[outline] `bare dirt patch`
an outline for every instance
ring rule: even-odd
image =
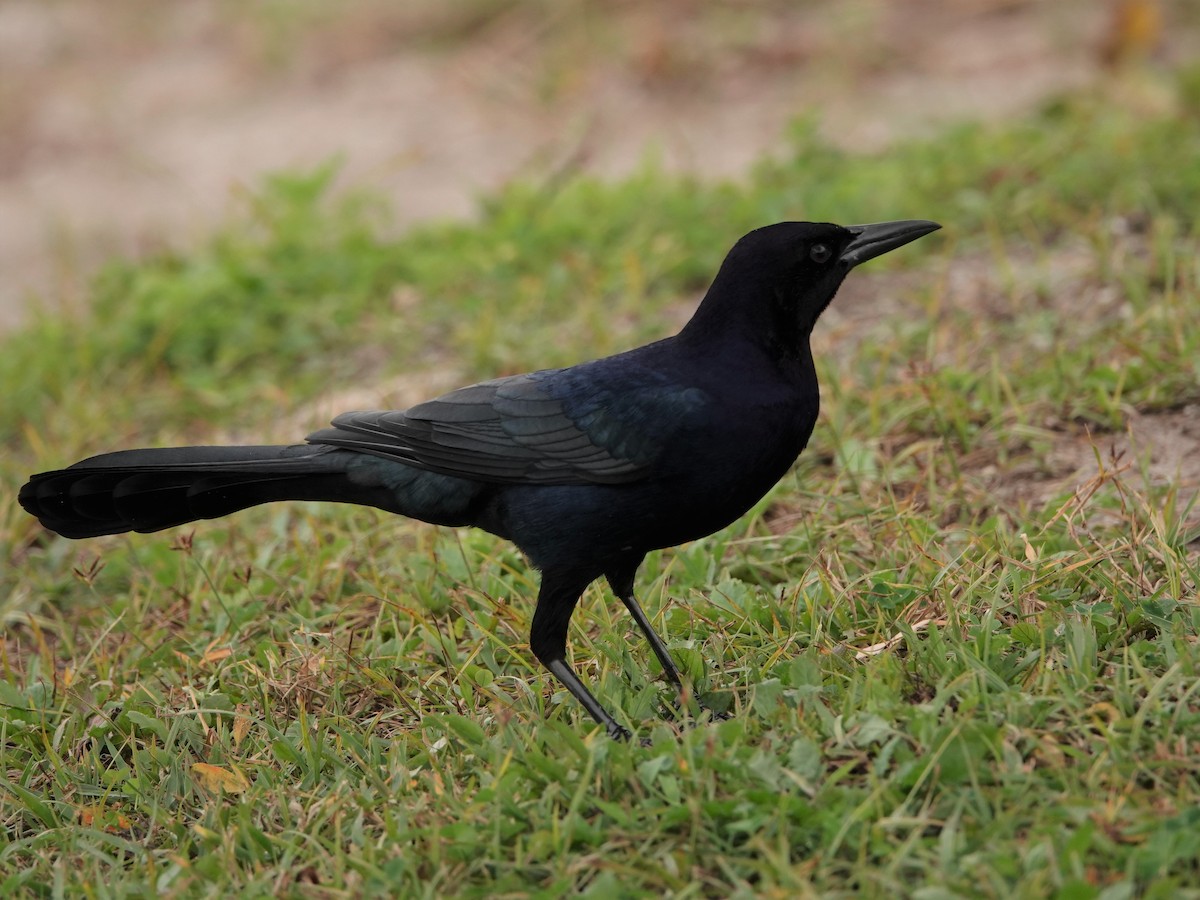
[[[978,473],[987,489],[1009,505],[1041,506],[1054,499],[1082,489],[1103,472],[1120,472],[1124,481],[1142,495],[1153,493],[1155,488],[1174,487],[1185,506],[1200,488],[1200,405],[1190,404],[1178,410],[1156,413],[1128,412],[1125,431],[1116,433],[1094,433],[1084,428],[1060,433],[1047,453],[1017,461],[1002,470],[992,464]],[[1200,524],[1200,508],[1191,516],[1195,524]]]
[[[212,227],[238,192],[274,169],[311,167],[331,157],[343,158],[346,183],[369,186],[391,200],[398,226],[424,218],[472,215],[477,197],[516,176],[567,165],[607,175],[626,172],[654,148],[666,165],[711,176],[733,176],[777,145],[786,126],[797,115],[814,114],[826,136],[850,147],[875,148],[950,118],[1006,116],[1056,92],[1105,78],[1102,52],[1112,5],[1085,0],[1045,3],[1022,0],[828,0],[804,4],[699,2],[544,4],[482,0],[460,4],[355,0],[329,8],[319,4],[231,4],[208,0],[175,3],[9,0],[0,11],[0,328],[18,321],[33,295],[69,305],[100,260],[188,242]],[[1179,57],[1197,45],[1190,30],[1166,28],[1156,52]],[[1168,22],[1185,18],[1181,1],[1161,4]]]

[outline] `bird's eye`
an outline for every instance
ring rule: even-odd
[[[816,263],[821,264],[825,263],[830,259],[832,252],[829,246],[822,243],[812,245],[809,254],[811,260]]]

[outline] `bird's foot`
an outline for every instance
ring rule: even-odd
[[[627,729],[615,722],[610,721],[606,726],[606,731],[609,737],[614,740],[625,741],[629,741],[632,737],[632,733]]]
[[[729,720],[733,718],[732,714],[728,712],[715,710],[709,707],[703,703],[699,703],[699,715],[690,717],[687,724],[691,727],[695,728],[705,724],[713,724]]]
[[[706,702],[704,698],[685,689],[680,692],[675,700],[675,711],[682,714],[688,710],[690,701],[694,701],[701,715],[706,712],[709,714],[709,719],[713,722],[730,720],[733,716],[729,712],[715,710]],[[694,722],[701,717],[696,716]]]

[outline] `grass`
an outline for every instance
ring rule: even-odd
[[[1090,97],[1067,98],[1020,122],[964,127],[874,157],[846,156],[798,125],[790,153],[735,184],[699,184],[647,169],[616,185],[581,178],[514,186],[487,202],[480,220],[386,237],[385,212],[364,199],[330,199],[328,171],[275,178],[208,244],[182,255],[115,264],[95,282],[91,308],[71,323],[47,314],[1,347],[0,612],[7,628],[0,658],[0,891],[7,896],[447,895],[918,896],[1182,897],[1200,895],[1200,715],[1197,587],[1200,549],[1194,477],[1165,466],[1136,424],[1194,423],[1200,395],[1200,267],[1193,211],[1200,206],[1200,113],[1195,76],[1180,77],[1174,112],[1149,115]],[[285,441],[321,424],[298,413],[336,385],[447,366],[465,379],[579,360],[665,333],[685,316],[731,240],[753,224],[793,217],[854,221],[921,215],[945,222],[946,233],[860,271],[819,327],[824,417],[796,469],[747,517],[714,537],[648,558],[638,586],[683,666],[733,719],[694,727],[670,713],[670,694],[619,603],[593,587],[572,632],[574,664],[649,745],[609,742],[531,658],[526,641],[536,577],[511,547],[482,533],[429,528],[366,510],[293,504],[159,534],[70,543],[48,536],[14,504],[27,473],[127,444],[243,435]]]

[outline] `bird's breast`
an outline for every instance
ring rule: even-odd
[[[806,445],[816,421],[816,406],[814,402],[782,404],[776,407],[753,405],[726,417],[721,427],[708,430],[703,434],[689,436],[686,444],[671,454],[670,473],[665,473],[661,483],[669,490],[673,521],[684,524],[689,534],[680,540],[690,540],[726,526],[742,515],[785,475]]]

